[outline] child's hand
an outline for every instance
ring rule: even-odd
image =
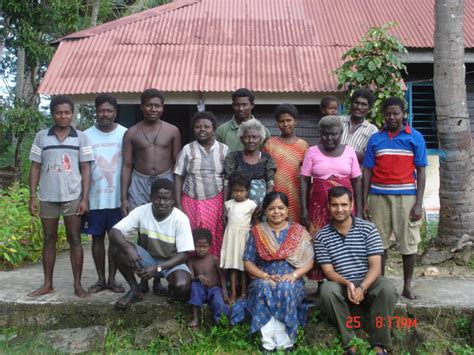
[[[211,282],[207,277],[203,275],[199,275],[198,277],[197,275],[197,279],[202,283],[204,287],[208,288],[212,286]]]

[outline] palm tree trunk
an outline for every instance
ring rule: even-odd
[[[464,52],[464,31],[463,27],[464,5],[464,0],[435,0],[435,11],[434,86],[435,93],[439,147],[440,175],[440,219],[437,242],[441,246],[453,246],[465,233],[473,235],[474,231],[474,192],[473,155],[469,116],[467,106],[465,79]]]

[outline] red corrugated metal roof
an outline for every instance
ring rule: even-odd
[[[178,0],[171,3],[67,36],[62,39],[39,90],[47,94],[78,94],[108,92],[140,92],[147,87],[157,87],[164,91],[227,92],[242,86],[265,92],[329,92],[338,90],[332,71],[341,64],[340,55],[356,43],[369,27],[378,26],[392,20],[400,24],[391,31],[409,48],[433,48],[434,0]],[[474,48],[474,0],[465,0],[465,44],[467,48]]]

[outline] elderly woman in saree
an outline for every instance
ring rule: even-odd
[[[266,195],[262,204],[262,209],[267,221],[254,226],[251,230],[244,254],[244,267],[252,278],[249,286],[247,299],[240,300],[234,305],[232,317],[232,324],[242,321],[246,315],[251,315],[251,332],[261,331],[263,352],[272,351],[276,349],[289,351],[293,348],[296,337],[297,327],[305,323],[307,307],[302,303],[305,295],[303,277],[313,266],[313,249],[310,235],[303,226],[288,221],[288,197],[283,193],[274,191]]]
[[[269,154],[260,151],[259,148],[265,137],[265,128],[257,119],[250,119],[240,124],[238,131],[238,135],[243,143],[244,149],[240,151],[229,152],[225,160],[225,179],[224,198],[228,200],[230,193],[228,186],[228,180],[231,174],[236,171],[240,171],[250,178],[251,182],[251,186],[248,197],[260,206],[266,193],[273,191],[274,185],[274,177],[276,169],[275,163]]]

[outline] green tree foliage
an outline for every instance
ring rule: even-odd
[[[391,96],[396,96],[403,98],[404,95],[402,87],[402,74],[406,72],[406,67],[401,61],[401,55],[406,54],[408,52],[399,39],[389,34],[389,30],[397,24],[390,22],[381,27],[374,27],[369,29],[367,33],[356,46],[344,53],[342,57],[343,65],[334,71],[338,80],[338,89],[347,89],[346,94],[346,107],[350,107],[349,103],[349,99],[355,89],[362,87],[370,88],[374,93],[376,100],[369,119],[379,126],[383,123],[383,118],[380,109],[383,100]]]

